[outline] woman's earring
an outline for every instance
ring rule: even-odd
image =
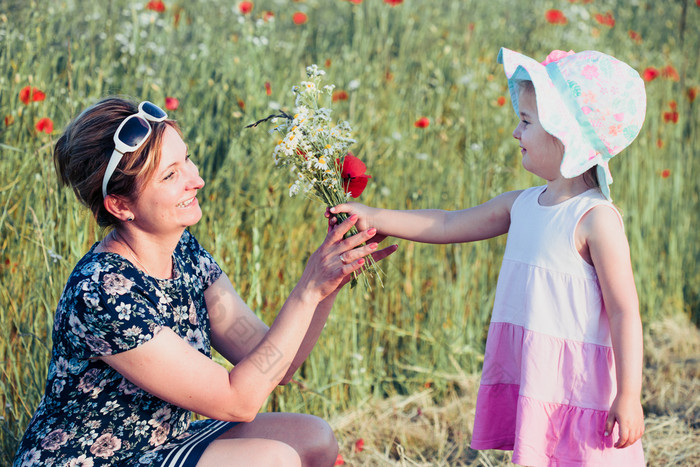
[[[134,220],[135,219],[131,216],[127,218],[127,221],[130,222]]]

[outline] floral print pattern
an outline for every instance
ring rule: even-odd
[[[20,444],[14,463],[15,467],[35,465],[56,466],[155,465],[161,454],[206,427],[209,420],[190,423],[191,413],[143,391],[96,357],[128,351],[152,339],[161,329],[168,327],[206,356],[211,357],[209,323],[203,291],[221,276],[222,271],[208,252],[201,247],[193,235],[185,231],[173,255],[173,280],[160,280],[146,275],[121,256],[113,253],[94,253],[95,246],[79,261],[69,278],[58,305],[54,320],[52,353],[44,396]]]

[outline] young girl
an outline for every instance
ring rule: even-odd
[[[641,403],[642,335],[637,296],[622,218],[610,200],[608,160],[630,144],[639,132],[644,119],[646,99],[643,82],[633,69],[612,57],[592,50],[580,53],[555,51],[542,63],[504,48],[497,57],[505,69],[513,104],[520,121],[512,135],[520,143],[523,167],[546,181],[546,185],[505,193],[475,207],[458,211],[425,210],[401,211],[372,208],[355,203],[340,204],[329,211],[360,215],[359,228],[375,227],[379,235],[440,244],[481,240],[508,233],[507,245],[497,286],[493,313],[488,335],[471,448],[513,450],[513,462],[528,465],[645,465],[640,438],[644,429]]]

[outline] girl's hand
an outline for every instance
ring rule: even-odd
[[[365,264],[367,255],[371,254],[376,262],[396,252],[397,244],[377,251],[378,242],[374,241],[362,246],[361,245],[374,237],[377,230],[373,228],[362,230],[346,239],[342,238],[360,218],[356,215],[352,215],[340,224],[333,223],[330,227],[324,242],[310,257],[299,284],[306,287],[307,291],[317,294],[317,298],[319,302],[340,289],[352,279],[352,273],[360,269]]]
[[[615,448],[624,448],[630,446],[640,439],[644,432],[644,428],[643,411],[638,397],[630,396],[626,396],[618,394],[613,402],[609,411],[605,426],[605,436],[611,436],[614,425],[617,423],[619,432],[619,438],[615,444]]]
[[[375,227],[372,217],[373,208],[367,206],[356,202],[351,202],[347,203],[343,203],[326,209],[325,215],[329,220],[329,226],[335,225],[335,214],[345,213],[349,216],[354,215],[358,215],[358,220],[356,225],[358,230],[366,230]],[[387,237],[381,231],[372,238],[378,244]]]

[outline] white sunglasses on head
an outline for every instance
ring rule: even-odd
[[[107,195],[107,186],[110,179],[116,169],[124,154],[128,152],[134,152],[143,146],[152,132],[152,128],[148,121],[159,122],[164,121],[167,117],[167,113],[154,104],[148,101],[142,101],[138,107],[138,112],[125,118],[118,127],[114,135],[115,148],[110,158],[103,179],[102,188],[103,200]]]

